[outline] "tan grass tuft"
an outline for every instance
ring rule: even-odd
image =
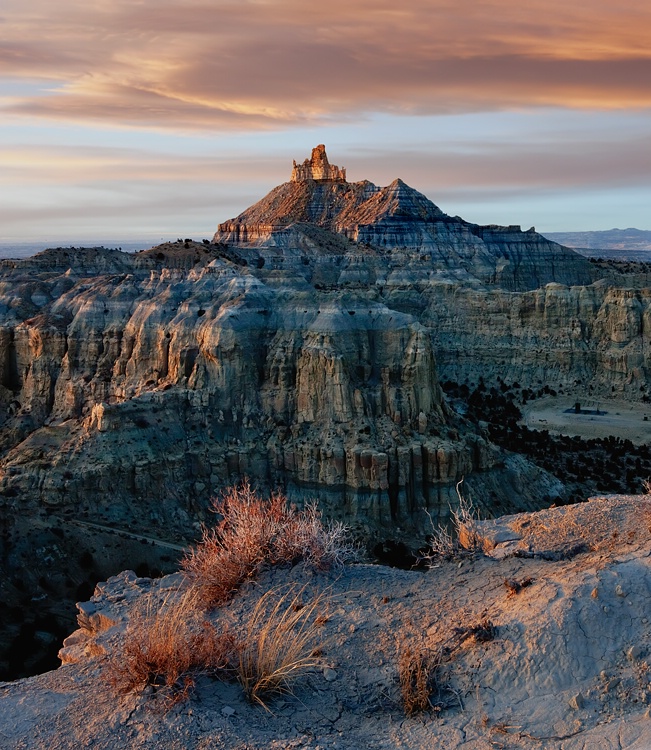
[[[461,491],[461,486],[464,480],[460,479],[456,486],[458,501],[456,508],[450,507],[450,514],[452,527],[451,531],[439,525],[435,527],[431,517],[432,532],[427,538],[429,550],[421,555],[421,559],[432,568],[441,559],[448,560],[465,554],[478,552],[482,550],[481,539],[477,532],[478,511],[469,500],[465,498]]]
[[[203,672],[215,672],[232,668],[238,647],[235,639],[229,631],[218,632],[197,607],[197,591],[191,590],[183,594],[172,591],[160,605],[150,597],[143,612],[134,615],[127,628],[122,651],[114,656],[109,665],[109,682],[120,692],[143,692],[149,685],[163,700],[163,706],[167,708],[187,698],[195,683],[196,674]]]
[[[285,591],[276,589],[265,593],[257,603],[249,621],[247,631],[239,657],[238,676],[246,696],[266,708],[267,701],[275,695],[290,692],[295,681],[301,676],[320,665],[318,657],[322,648],[321,625],[324,620],[322,612],[327,598],[322,594],[307,602],[303,602],[304,588],[291,587]]]
[[[400,652],[398,663],[399,677],[405,714],[411,716],[428,710],[433,707],[430,698],[434,685],[436,671],[440,665],[440,657],[436,658],[424,650],[407,645]]]

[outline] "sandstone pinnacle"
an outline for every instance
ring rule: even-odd
[[[291,178],[291,182],[304,182],[309,180],[318,181],[333,181],[346,182],[346,170],[330,164],[325,149],[325,145],[320,144],[312,150],[311,158],[305,160],[300,166],[294,160]]]

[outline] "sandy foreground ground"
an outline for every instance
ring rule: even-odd
[[[305,599],[325,590],[319,665],[295,684],[293,694],[272,700],[265,709],[246,700],[238,683],[201,676],[190,699],[166,712],[150,689],[141,695],[116,693],[107,680],[107,660],[120,654],[129,617],[145,599],[162,600],[181,582],[178,574],[154,581],[126,572],[99,586],[89,611],[97,615],[95,631],[79,630],[66,643],[70,664],[40,676],[0,685],[0,748],[61,750],[65,748],[140,748],[261,750],[265,748],[488,750],[494,748],[553,748],[561,750],[648,750],[651,746],[651,559],[651,497],[619,496],[481,523],[474,531],[485,552],[444,562],[424,573],[356,564],[329,573],[314,573],[302,567],[270,570],[212,616],[215,622],[243,629],[261,592],[295,583],[304,588]],[[443,655],[429,711],[406,718],[398,678],[398,655],[407,646],[422,653]]]
[[[522,408],[523,418],[521,423],[531,429],[540,430],[547,430],[551,433],[588,438],[605,438],[611,435],[640,444],[651,442],[651,404],[637,403],[615,399],[601,399],[574,397],[554,397],[550,396],[531,401]],[[598,410],[606,413],[601,415],[566,413],[567,409],[573,410],[577,399],[581,404],[582,409],[594,411]]]

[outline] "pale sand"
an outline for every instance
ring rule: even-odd
[[[559,434],[588,438],[604,438],[612,435],[639,444],[651,442],[651,404],[637,403],[619,399],[596,399],[592,397],[549,396],[532,401],[522,408],[523,416],[521,423],[534,430],[547,430],[552,434]],[[577,399],[581,404],[582,409],[595,410],[598,405],[599,410],[608,413],[602,415],[565,413],[565,409],[573,409]],[[646,415],[649,421],[643,421]]]

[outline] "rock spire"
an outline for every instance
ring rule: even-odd
[[[304,182],[309,180],[320,181],[331,181],[346,182],[346,169],[330,164],[325,149],[325,145],[320,144],[312,150],[311,158],[305,160],[302,164],[298,164],[293,160],[293,168],[291,178],[291,182]]]

